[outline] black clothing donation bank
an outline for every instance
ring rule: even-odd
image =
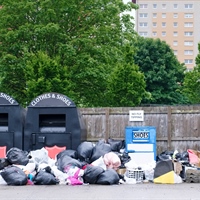
[[[80,143],[86,140],[87,133],[83,119],[78,109],[72,100],[66,96],[62,94],[56,93],[45,93],[35,98],[28,106],[25,120],[24,133],[24,150],[28,151],[33,150],[39,149],[44,147],[46,148],[55,146],[60,147],[65,147],[68,149],[76,150]]]
[[[17,101],[12,97],[2,92],[0,94],[0,157],[5,157],[6,153],[10,148],[15,147],[22,149],[23,147],[23,142],[22,144],[23,138],[23,126],[25,114],[25,109],[21,107]]]

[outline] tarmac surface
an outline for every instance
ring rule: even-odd
[[[0,185],[0,200],[86,200],[148,200],[200,200],[200,183],[189,183],[167,184],[141,183],[135,184],[108,185],[82,185],[78,186],[60,185],[43,185],[37,186],[35,185],[17,186]]]

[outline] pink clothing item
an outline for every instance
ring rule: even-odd
[[[73,177],[69,177],[68,179],[67,177],[67,183],[70,185],[81,185],[84,183],[78,179],[77,179]]]
[[[110,153],[106,153],[104,156],[104,162],[107,167],[107,169],[112,169],[117,170],[121,165],[121,161],[119,157],[116,153],[112,152],[108,152]]]
[[[69,177],[67,178],[67,182],[71,185],[82,185],[83,183],[80,179],[79,181],[79,177],[80,169],[78,169],[74,175],[74,176]]]
[[[189,160],[190,164],[199,165],[200,161],[200,160],[197,154],[197,151],[190,149],[187,150],[187,151],[189,155]]]
[[[71,165],[67,166],[65,169],[65,174],[66,172],[68,176],[66,180],[67,184],[72,185],[81,185],[83,184],[82,177],[81,177],[83,174],[84,170],[81,169],[75,166]]]

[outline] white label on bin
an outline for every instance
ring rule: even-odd
[[[151,153],[131,153],[127,154],[131,157],[131,160],[134,160],[134,163],[139,166],[144,165],[151,163],[154,163],[155,161],[154,154],[153,152]]]
[[[130,151],[141,151],[139,152],[146,151],[153,151],[153,144],[127,144],[127,150]]]

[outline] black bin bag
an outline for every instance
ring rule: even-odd
[[[71,156],[65,155],[63,155],[57,160],[56,165],[57,167],[60,171],[65,172],[65,168],[70,165],[77,166],[78,168],[82,168],[82,163],[79,161],[75,159],[70,157]]]
[[[102,174],[104,171],[105,170],[101,167],[97,166],[87,165],[87,167],[85,168],[83,177],[84,183],[95,184],[96,184],[97,181],[100,174]]]
[[[94,144],[93,146],[92,142],[84,141],[86,142],[82,142],[78,147],[77,150],[78,158],[80,161],[84,161],[89,162],[90,159],[92,155]]]
[[[11,164],[26,165],[27,165],[29,161],[28,152],[22,150],[15,147],[11,148],[7,153],[6,156],[8,160]]]
[[[0,170],[1,170],[10,165],[11,165],[7,158],[0,158]]]
[[[65,150],[59,153],[59,155],[58,153],[56,157],[57,159],[57,160],[61,157],[65,155],[67,155],[71,157],[72,158],[77,159],[77,151],[69,149]]]
[[[27,176],[22,169],[18,168],[20,167],[10,165],[10,166],[5,167],[1,172],[1,175],[2,177],[8,185],[18,186],[22,185],[26,185],[28,180]]]
[[[109,138],[108,140],[108,144],[110,144],[111,148],[112,151],[116,152],[120,152],[120,150],[125,148],[125,141],[123,140],[116,140]]]
[[[91,163],[98,159],[102,156],[103,156],[107,153],[111,152],[111,148],[110,144],[105,143],[103,140],[99,140],[96,144],[93,149],[92,155],[90,160],[90,164]]]
[[[38,172],[37,173],[33,179],[33,183],[36,185],[55,185],[59,183],[59,181],[55,176],[52,171],[50,167],[49,166],[43,169]]]
[[[118,184],[120,179],[118,174],[117,173],[114,169],[109,169],[107,170],[106,170],[98,176],[98,178],[96,182],[96,184],[107,185],[109,185]]]

